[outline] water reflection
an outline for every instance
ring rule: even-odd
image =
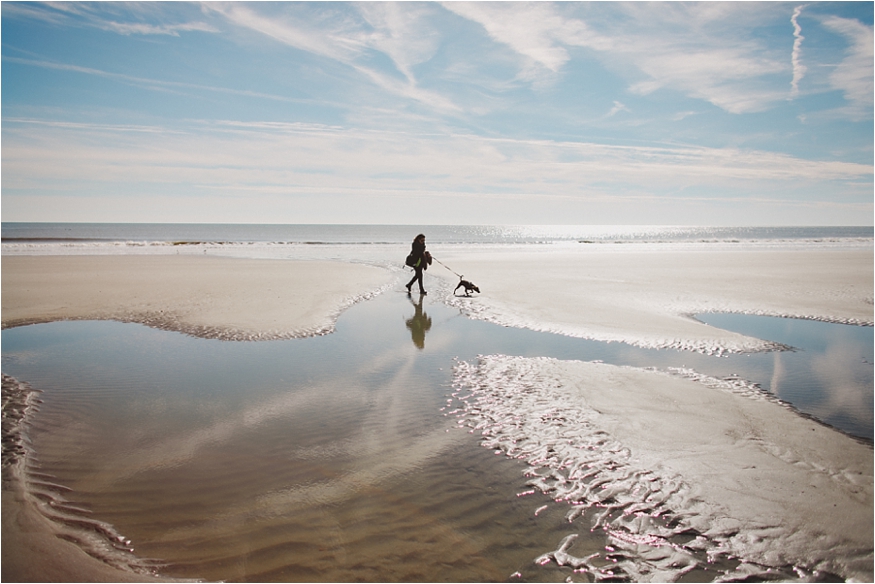
[[[418,301],[414,301],[412,295],[408,293],[408,298],[415,309],[415,314],[405,322],[406,326],[410,330],[413,343],[421,350],[424,349],[425,336],[432,326],[432,319],[423,310],[423,301],[424,295],[418,295]]]
[[[796,319],[738,314],[709,314],[698,316],[706,324],[794,347],[794,351],[746,355],[731,355],[724,361],[735,366],[742,377],[760,383],[762,387],[802,411],[848,433],[871,441],[873,437],[873,373],[871,359],[873,348],[873,328]],[[714,366],[709,363],[696,364],[697,369],[705,371]]]
[[[785,393],[784,389],[786,373],[783,361],[783,352],[777,351],[772,354],[772,366],[773,368],[769,386],[770,391],[774,394],[780,397]],[[789,402],[789,397],[785,395],[782,398]]]

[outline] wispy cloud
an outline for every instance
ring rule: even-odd
[[[19,124],[83,130],[105,132],[130,133],[155,133],[159,134],[174,133],[174,130],[158,126],[151,126],[127,124],[101,124],[40,119],[36,118],[24,118],[8,117],[3,120],[4,124]]]
[[[466,134],[423,135],[355,130],[317,125],[234,122],[193,124],[183,130],[161,131],[82,124],[65,126],[39,125],[22,120],[4,127],[4,210],[25,213],[49,200],[68,213],[67,220],[112,211],[113,220],[123,220],[131,201],[137,201],[137,220],[204,221],[204,207],[223,210],[212,220],[231,214],[237,221],[338,221],[337,205],[347,212],[341,219],[362,222],[406,222],[422,215],[409,210],[428,209],[429,220],[459,222],[459,206],[465,209],[464,222],[549,222],[558,207],[565,218],[597,208],[608,219],[620,209],[628,220],[647,220],[644,208],[666,210],[695,201],[703,204],[768,205],[783,209],[815,205],[844,205],[845,213],[871,212],[871,166],[840,162],[810,161],[763,151],[693,147],[637,147],[543,140],[492,139]],[[839,183],[845,196],[824,199],[816,194],[824,185]]]
[[[70,20],[67,11],[51,10],[44,9],[48,4],[40,4],[28,2],[7,2],[2,8],[4,18],[24,18],[32,20],[36,20],[56,26],[64,24],[70,24]]]
[[[589,221],[611,221],[619,210],[628,221],[652,221],[655,208],[667,219],[680,204],[736,205],[739,210],[765,205],[777,210],[829,207],[838,216],[871,212],[871,166],[837,161],[812,161],[767,151],[699,147],[606,145],[587,142],[487,138],[470,134],[417,134],[333,127],[317,124],[236,121],[191,123],[182,128],[125,127],[100,124],[43,124],[37,120],[19,119],[4,126],[3,209],[16,216],[30,215],[49,202],[67,220],[99,216],[112,220],[129,220],[133,201],[137,220],[174,221],[233,220],[261,222],[302,221],[414,222],[426,208],[432,222],[559,222],[576,215]],[[819,194],[827,185],[833,195],[825,199]]]
[[[44,3],[11,3],[3,8],[4,13],[43,21],[56,25],[80,26],[89,27],[125,35],[160,35],[179,36],[180,33],[193,31],[217,33],[218,29],[203,21],[168,22],[164,23],[147,22],[143,19],[138,19],[134,17],[138,10],[143,10],[151,16],[160,15],[166,17],[167,11],[156,11],[146,8],[141,4],[93,5],[89,3],[65,2],[48,2]],[[127,13],[129,20],[107,18],[107,9]]]
[[[794,42],[791,57],[793,72],[793,77],[791,83],[791,97],[798,97],[799,89],[799,84],[808,69],[801,63],[801,48],[804,37],[801,33],[802,29],[798,23],[798,19],[802,12],[804,6],[797,6],[794,10],[791,20],[793,27]]]
[[[358,7],[373,31],[365,37],[367,45],[388,56],[411,85],[417,82],[413,70],[415,66],[427,61],[433,57],[441,41],[441,35],[437,29],[428,24],[428,19],[434,15],[434,10],[426,5],[416,4],[407,5],[391,2],[361,3]]]
[[[262,99],[290,102],[302,102],[310,100],[296,99],[278,95],[246,90],[239,90],[230,88],[141,77],[126,74],[110,72],[94,68],[70,64],[7,56],[3,55],[2,60],[4,61],[48,69],[67,71],[117,80],[126,83],[156,90],[167,89],[186,89],[231,94]]]
[[[340,26],[332,28],[308,26],[304,23],[299,24],[289,19],[273,15],[269,17],[258,13],[246,3],[210,3],[205,6],[226,18],[230,23],[259,33],[291,47],[347,63],[355,59],[362,51],[362,44],[351,31]]]
[[[601,36],[590,30],[582,20],[564,17],[558,13],[553,5],[546,3],[495,3],[445,2],[444,6],[455,13],[481,25],[492,39],[509,47],[522,58],[520,78],[531,81],[538,80],[544,71],[557,74],[570,58],[567,45],[585,46],[608,51],[613,45],[612,40]]]
[[[638,80],[630,81],[630,91],[644,96],[663,88],[678,90],[696,98],[706,100],[731,113],[760,112],[787,95],[763,80],[785,70],[785,66],[771,56],[763,45],[741,34],[749,27],[739,25],[737,30],[725,25],[725,21],[734,17],[729,8],[694,5],[620,6],[623,16],[601,21],[598,28],[579,18],[566,15],[555,5],[548,3],[450,3],[444,4],[448,9],[482,25],[492,39],[509,47],[522,57],[520,77],[535,81],[543,71],[557,75],[570,59],[569,48],[576,47],[590,49],[601,55],[614,69],[620,63],[639,71]]]
[[[671,120],[676,122],[684,119],[688,117],[700,114],[702,112],[690,111],[683,111],[675,113],[671,116]]]
[[[488,138],[469,134],[419,134],[357,130],[313,124],[291,124],[233,121],[193,124],[185,128],[129,127],[98,124],[45,124],[39,120],[17,119],[4,130],[4,188],[23,180],[22,165],[44,169],[27,181],[132,181],[142,184],[167,183],[192,183],[214,188],[235,185],[243,191],[269,186],[313,192],[390,190],[413,195],[419,192],[539,193],[546,195],[581,195],[594,185],[633,183],[643,181],[653,189],[725,185],[726,181],[774,181],[798,184],[810,181],[870,179],[873,166],[841,162],[804,160],[777,153],[729,148],[615,146],[585,142]],[[137,142],[121,138],[127,132],[142,136]]]
[[[629,110],[624,104],[618,101],[614,101],[613,106],[609,112],[608,111],[607,117],[611,117],[622,111],[628,112]]]
[[[429,11],[419,6],[390,4],[360,5],[365,22],[359,22],[327,12],[317,23],[299,19],[288,13],[266,17],[244,4],[212,5],[209,7],[219,13],[234,25],[263,34],[285,45],[342,63],[390,94],[421,103],[431,108],[447,112],[457,112],[461,109],[448,97],[419,85],[413,71],[414,66],[430,58],[435,51],[437,40],[436,33],[424,25]],[[372,50],[388,57],[403,77],[397,77],[366,63]]]
[[[849,43],[845,58],[835,67],[829,78],[833,87],[843,92],[853,115],[859,117],[872,115],[873,101],[873,28],[855,20],[833,16],[824,20],[824,26],[831,30],[844,36]]]
[[[193,31],[210,32],[218,32],[218,29],[202,22],[196,22],[179,24],[161,25],[155,25],[144,23],[125,23],[110,21],[105,21],[96,26],[103,29],[125,35],[135,34],[150,35],[164,35],[179,36],[179,32],[189,32]]]

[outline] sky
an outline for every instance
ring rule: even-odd
[[[3,1],[2,16],[2,221],[454,224],[838,225],[873,225],[873,2],[778,3],[460,2],[31,3]]]

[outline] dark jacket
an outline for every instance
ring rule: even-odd
[[[426,245],[418,241],[413,241],[411,254],[414,259],[414,267],[420,267],[423,269],[427,269],[428,263],[426,253]]]

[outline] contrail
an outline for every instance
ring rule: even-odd
[[[793,77],[791,83],[791,97],[798,97],[799,89],[798,84],[804,76],[807,69],[801,62],[800,58],[801,54],[801,45],[804,37],[801,33],[801,27],[798,23],[797,20],[802,11],[803,6],[799,6],[794,9],[791,19],[794,29],[794,36],[795,38],[792,53],[792,58]]]

